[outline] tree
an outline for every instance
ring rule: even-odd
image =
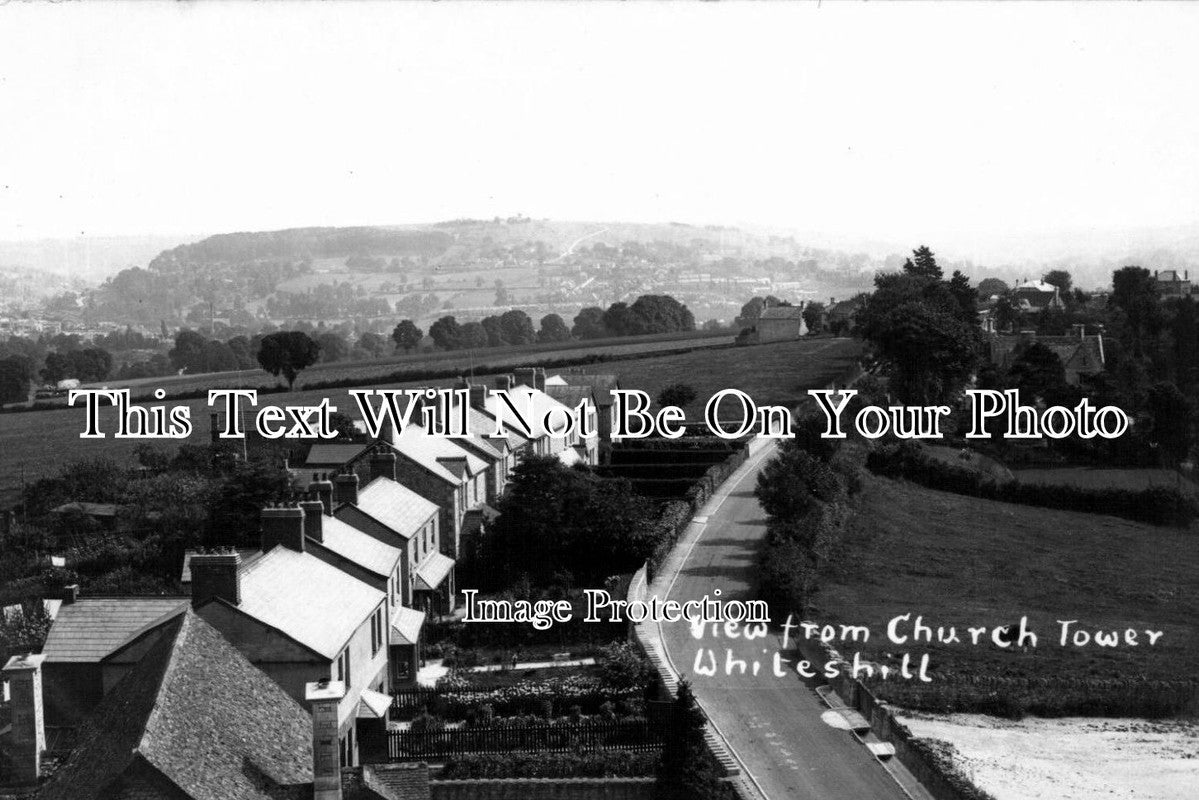
[[[612,336],[625,336],[636,335],[642,332],[640,326],[640,321],[625,302],[616,302],[603,312],[603,326]]]
[[[1041,343],[1035,342],[1024,349],[1009,369],[1008,376],[1009,383],[1021,392],[1021,402],[1028,404],[1039,398],[1052,405],[1051,399],[1061,392],[1066,383],[1064,367],[1058,355]]]
[[[568,341],[571,337],[571,332],[560,315],[552,313],[542,317],[537,337],[538,342],[547,343]]]
[[[727,796],[727,791],[709,755],[705,741],[706,719],[696,700],[688,682],[680,679],[673,705],[669,728],[664,742],[655,788],[655,800],[718,800]]]
[[[282,374],[288,382],[289,391],[294,389],[294,382],[300,372],[317,361],[320,354],[320,348],[317,342],[302,331],[286,331],[270,334],[263,338],[257,356],[257,360],[264,370],[277,377]]]
[[[207,340],[202,334],[188,329],[182,329],[176,333],[174,347],[168,352],[168,356],[175,369],[184,371],[188,373],[200,373],[208,371],[205,359]]]
[[[373,332],[365,332],[360,335],[356,343],[356,347],[372,358],[378,358],[385,354],[386,350],[386,341],[383,336]]]
[[[904,272],[910,275],[937,281],[942,280],[943,272],[937,264],[933,252],[926,246],[922,245],[913,252],[913,257],[906,260],[903,266]]]
[[[28,400],[32,382],[33,372],[33,364],[29,359],[23,356],[11,356],[0,360],[0,403],[24,402]]]
[[[536,332],[531,318],[523,311],[514,309],[506,312],[500,316],[500,325],[505,341],[513,345],[524,345],[533,343],[536,339]]]
[[[1067,302],[1070,300],[1070,294],[1072,286],[1072,279],[1070,273],[1064,270],[1051,270],[1042,277],[1043,282],[1050,284],[1058,288],[1060,297]]]
[[[459,347],[466,349],[474,349],[485,348],[489,346],[488,334],[486,330],[480,322],[471,321],[461,325],[459,331]]]
[[[801,312],[809,334],[815,334],[823,330],[826,310],[824,304],[818,301],[812,301],[807,304]]]
[[[978,291],[970,286],[968,278],[959,271],[955,270],[948,284],[948,290],[957,302],[960,309],[960,315],[964,322],[972,324],[977,321],[977,311]]]
[[[422,330],[410,319],[405,319],[396,325],[391,336],[392,340],[396,343],[396,348],[404,350],[405,353],[411,352],[414,348],[418,346],[424,334]]]
[[[1163,321],[1162,309],[1158,301],[1158,291],[1155,280],[1147,269],[1134,266],[1127,266],[1113,272],[1113,290],[1108,300],[1109,305],[1123,312],[1123,323],[1120,327],[1120,340],[1130,350],[1133,357],[1139,359],[1146,355],[1148,343],[1159,331]]]
[[[1150,424],[1147,439],[1158,451],[1167,465],[1176,468],[1187,458],[1196,440],[1196,403],[1182,393],[1172,382],[1159,382],[1150,388],[1147,405]]]
[[[1006,294],[1010,289],[1007,283],[1000,279],[991,277],[981,280],[978,285],[977,290],[980,297],[986,299],[995,296],[1000,296]]]
[[[348,356],[349,348],[345,338],[341,334],[333,332],[327,332],[317,336],[317,341],[320,348],[320,357],[322,362],[334,362],[342,360]]]
[[[630,308],[630,312],[638,321],[639,332],[650,334],[692,331],[696,328],[693,313],[683,304],[669,295],[644,295],[637,298]]]
[[[575,338],[583,340],[604,338],[609,335],[604,322],[605,315],[602,309],[593,306],[583,308],[574,318],[571,332]]]
[[[48,384],[56,384],[69,376],[70,364],[68,357],[66,355],[56,352],[50,352],[46,356],[43,368],[39,371],[43,380]]]
[[[226,342],[228,347],[236,359],[237,363],[237,369],[244,370],[252,369],[256,363],[250,340],[247,336],[241,335],[233,337]]]
[[[460,346],[460,326],[454,317],[446,315],[438,319],[430,326],[429,335],[437,346],[446,350],[454,350]]]
[[[330,425],[333,430],[337,432],[338,438],[351,439],[357,434],[357,430],[355,426],[354,421],[349,415],[341,412],[332,412],[330,415]]]
[[[890,391],[902,402],[915,405],[929,405],[949,402],[968,379],[979,360],[978,344],[979,329],[940,309],[918,302],[906,302],[886,311],[877,319],[869,320],[866,336],[874,345],[890,376]]]
[[[660,407],[668,405],[684,407],[695,400],[698,394],[693,386],[683,383],[677,383],[666,386],[659,394],[656,401]]]

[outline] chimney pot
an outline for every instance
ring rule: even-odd
[[[78,584],[71,584],[63,587],[62,594],[62,600],[64,605],[69,605],[74,603],[78,598],[80,588]]]

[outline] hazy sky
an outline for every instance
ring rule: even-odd
[[[1199,222],[1199,7],[1191,4],[897,5],[795,4],[304,4],[180,3],[147,5],[14,3],[0,7],[0,239],[97,234],[253,230],[294,226],[415,222],[515,214],[566,219],[753,223],[911,240],[950,231],[1004,232]]]

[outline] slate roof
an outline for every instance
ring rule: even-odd
[[[191,559],[198,551],[193,549],[185,550],[184,556],[183,565],[180,577],[180,583],[185,584],[191,584],[191,571],[190,569]],[[237,552],[241,558],[241,563],[243,568],[251,563],[262,555],[262,551],[258,548],[237,548]]]
[[[241,603],[236,607],[246,614],[282,632],[328,659],[334,659],[359,626],[369,617],[384,599],[384,594],[310,554],[297,552],[283,546],[276,546],[252,564],[240,570]]]
[[[110,654],[134,635],[144,631],[150,623],[183,613],[189,604],[189,598],[173,596],[146,596],[142,597],[84,597],[61,607],[48,635],[42,651],[49,663],[97,663]]]
[[[362,511],[400,535],[410,538],[422,528],[429,520],[440,512],[440,507],[399,483],[385,478],[376,478],[359,492],[357,507]]]
[[[311,446],[302,467],[337,466],[346,464],[356,459],[372,446],[372,444],[354,443],[315,444]]]
[[[380,576],[386,577],[390,576],[401,557],[400,549],[365,533],[338,518],[325,515],[322,520],[322,544],[328,549],[354,563]]]
[[[549,396],[571,409],[577,408],[580,402],[589,401],[594,402],[594,390],[589,386],[563,386],[547,385],[545,391]]]
[[[611,374],[579,374],[568,372],[555,377],[560,378],[566,385],[577,386],[589,386],[593,388],[597,405],[601,407],[606,407],[612,405],[614,401],[611,393],[613,389],[619,389],[619,379],[617,375]],[[546,383],[549,385],[549,378]]]
[[[527,407],[530,413],[524,414],[534,436],[539,438],[549,436],[542,423],[547,413],[554,409],[558,415],[570,409],[544,392],[524,385],[516,385],[507,391],[507,396],[514,406],[523,413]],[[486,401],[487,412],[494,417],[504,420],[506,427],[515,427],[519,432],[524,430],[517,418],[505,402],[496,396],[488,395]],[[556,437],[559,442],[561,437]]]
[[[446,437],[430,435],[424,428],[410,423],[399,433],[395,435],[391,443],[398,452],[413,460],[432,473],[455,485],[462,483],[462,477],[445,463],[465,459],[466,468],[470,475],[477,475],[488,467],[482,459],[461,447]]]
[[[312,720],[307,712],[190,609],[171,622],[173,629],[113,688],[80,731],[77,748],[37,795],[43,800],[99,800],[119,796],[125,777],[146,769],[159,775],[194,800],[279,800],[312,796]]]
[[[795,306],[772,306],[762,310],[758,320],[786,320],[791,321],[802,320],[802,308]]]
[[[398,606],[392,611],[391,622],[392,634],[389,638],[391,644],[413,645],[417,643],[421,629],[427,616],[423,612],[403,606]]]
[[[490,433],[494,430],[496,421],[494,416],[472,406],[469,412],[469,421],[470,429],[480,435],[481,439],[490,442],[498,442],[502,439],[506,441],[509,449],[515,450],[528,443],[528,439],[510,427],[506,428],[504,437],[491,437]]]
[[[430,591],[436,589],[444,580],[455,563],[453,559],[439,552],[434,551],[430,553],[418,567],[416,571],[417,583],[417,588]]]

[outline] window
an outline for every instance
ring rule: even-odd
[[[350,651],[348,645],[337,658],[337,681],[343,681],[348,691],[351,685],[351,674]]]
[[[385,629],[383,609],[381,607],[373,613],[371,620],[372,656],[376,655],[383,644]]]

